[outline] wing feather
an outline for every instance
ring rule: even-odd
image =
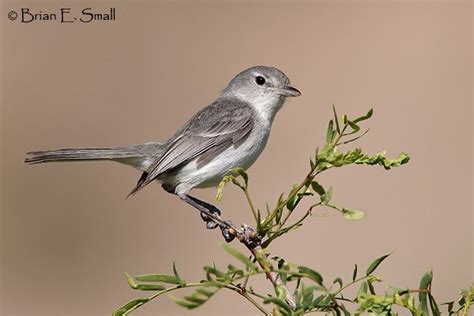
[[[237,144],[249,134],[253,127],[254,123],[254,112],[251,106],[239,100],[223,99],[219,99],[210,105],[194,115],[185,125],[182,129],[169,140],[169,145],[166,151],[155,160],[150,167],[142,176],[136,186],[129,195],[132,195],[154,180],[160,175],[166,172],[176,169],[197,158],[198,167],[211,160],[220,153],[233,144]]]

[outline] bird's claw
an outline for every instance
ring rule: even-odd
[[[214,229],[218,227],[219,225],[215,220],[211,218],[207,215],[205,213],[201,212],[201,216],[202,220],[206,222],[206,228],[209,229]],[[219,214],[214,214],[218,217],[219,217]]]
[[[233,226],[231,221],[226,221],[224,222],[228,225],[221,224],[219,225],[223,236],[227,243],[229,243],[233,241],[236,236],[235,235],[235,230],[232,228],[231,227]]]

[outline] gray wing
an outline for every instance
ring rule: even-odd
[[[165,152],[156,159],[147,172],[143,173],[135,188],[131,191],[130,195],[132,195],[157,178],[159,175],[180,167],[192,160],[197,158],[198,166],[204,164],[210,160],[230,146],[237,143],[248,135],[252,129],[254,124],[254,112],[251,106],[239,100],[223,99],[219,99],[194,115],[185,125],[182,129],[171,138],[169,142],[169,146]]]

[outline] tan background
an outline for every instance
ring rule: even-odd
[[[65,25],[55,22],[20,23],[8,21],[6,12],[24,7],[47,12],[70,6],[69,2],[3,1],[1,53],[2,120],[1,275],[1,315],[105,315],[138,294],[127,287],[122,272],[139,273],[170,272],[174,260],[185,279],[194,280],[201,278],[201,266],[214,262],[223,264],[231,260],[220,248],[221,238],[216,231],[206,231],[196,211],[154,185],[127,201],[123,200],[140,175],[134,170],[114,163],[81,163],[26,166],[22,163],[25,151],[61,147],[122,145],[165,139],[198,109],[212,101],[229,80],[242,69],[257,64],[274,65],[285,71],[304,96],[290,101],[277,116],[267,149],[250,170],[252,191],[257,205],[263,207],[305,174],[309,156],[322,141],[333,101],[341,112],[358,115],[374,105],[376,114],[369,124],[371,131],[359,144],[371,152],[387,149],[392,156],[405,149],[414,157],[408,166],[388,172],[380,168],[352,167],[328,173],[320,181],[335,187],[334,198],[338,204],[366,210],[367,219],[351,223],[329,209],[324,216],[313,216],[304,228],[273,245],[273,253],[321,271],[328,282],[339,275],[349,279],[354,262],[365,268],[376,256],[395,251],[379,271],[388,285],[417,287],[419,278],[429,266],[435,271],[434,292],[442,301],[453,298],[473,281],[472,132],[472,3],[467,1],[333,2],[227,2],[116,2],[117,22]],[[235,294],[222,292],[205,306],[191,313],[176,306],[165,297],[140,309],[137,315],[253,315],[256,311]],[[228,189],[220,206],[233,222],[250,222],[250,214],[239,191]],[[75,2],[74,8],[109,8],[107,2]],[[211,201],[214,190],[195,191],[196,195]]]

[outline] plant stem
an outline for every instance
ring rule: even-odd
[[[159,291],[148,298],[148,300],[144,302],[142,302],[129,309],[124,315],[127,315],[136,309],[148,302],[154,299],[163,294],[167,293],[183,288],[189,288],[193,287],[202,286],[202,283],[187,283],[184,287],[180,285],[178,285]]]
[[[361,277],[349,283],[342,287],[335,293],[334,292],[334,296],[336,296],[342,292],[342,291],[356,283],[357,283],[370,277],[372,276],[370,275],[366,275],[368,276]]]
[[[254,217],[255,221],[257,222],[258,220],[258,218],[256,210],[254,206],[248,190],[248,187],[246,186],[242,188],[243,190],[249,205]],[[260,225],[260,223],[256,223],[258,224],[256,225]]]
[[[246,292],[238,291],[237,292],[244,297],[250,302],[265,315],[267,316],[272,315],[268,312]]]
[[[273,285],[276,292],[278,287],[281,287],[285,291],[286,301],[292,310],[295,310],[296,308],[295,298],[289,290],[278,277],[277,273],[271,271],[271,263],[267,259],[264,253],[263,254],[263,249],[259,246],[252,249],[249,249],[260,265],[265,272],[266,275]]]
[[[247,275],[242,283],[240,287],[243,292],[244,292],[248,289],[246,289],[248,281],[250,277],[250,275]]]

